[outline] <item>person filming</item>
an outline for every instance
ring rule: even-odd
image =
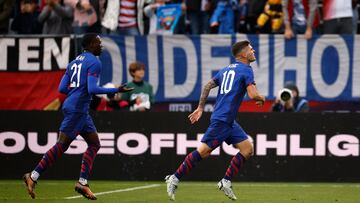
[[[272,111],[275,112],[309,112],[309,104],[307,100],[299,97],[299,91],[296,85],[292,83],[287,83],[284,88],[280,90],[278,94],[272,107]]]

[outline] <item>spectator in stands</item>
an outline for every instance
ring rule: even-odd
[[[155,0],[155,2],[147,5],[147,6],[144,7],[144,15],[149,18],[149,30],[148,34],[156,34],[157,32],[157,23],[158,17],[157,19],[156,11],[158,7],[164,5],[166,1],[167,0]]]
[[[185,1],[187,0],[168,0],[170,1],[166,3],[180,4],[181,5],[181,9],[182,13],[180,17],[174,30],[174,34],[185,34],[189,33],[189,29],[188,25],[189,25],[187,21],[186,23],[186,9],[187,9]]]
[[[196,34],[194,35],[202,34],[206,34],[210,33],[209,23],[211,6],[211,1],[209,0],[186,0],[186,13],[190,23],[191,30],[191,34]]]
[[[358,26],[359,16],[358,5],[360,1],[360,0],[352,0],[353,16],[353,34],[357,34]]]
[[[145,3],[150,3],[152,0],[120,0],[120,3],[116,1],[108,1],[107,7],[105,13],[104,18],[102,21],[102,25],[106,28],[115,31],[116,29],[116,33],[122,35],[135,35],[144,34],[144,30],[143,11]]]
[[[286,39],[291,39],[296,34],[305,34],[304,36],[307,40],[312,38],[315,13],[317,8],[318,0],[282,0],[284,17],[285,30],[284,35]],[[289,16],[289,13],[292,13],[292,16]]]
[[[149,110],[154,102],[153,89],[151,85],[145,81],[144,80],[145,69],[145,65],[139,62],[134,62],[129,65],[129,72],[133,78],[133,81],[127,84],[127,87],[135,89],[130,92],[127,92],[122,94],[121,99],[127,101],[129,104],[130,111],[144,111]]]
[[[268,0],[264,7],[263,11],[259,16],[257,20],[257,25],[259,29],[259,30],[264,31],[264,26],[269,25],[271,33],[279,33],[283,27],[283,16],[282,5],[281,0]]]
[[[73,33],[72,25],[73,17],[73,9],[68,5],[64,5],[63,2],[59,2],[62,0],[46,0],[46,4],[38,18],[39,22],[43,24],[43,28],[42,33],[45,34],[69,34]]]
[[[121,35],[139,35],[140,33],[140,29],[142,29],[142,19],[140,21],[139,16],[142,18],[143,10],[143,5],[144,1],[142,0],[138,1],[134,0],[122,0],[120,1],[119,14],[119,19],[118,23],[117,33]]]
[[[324,34],[352,34],[353,32],[353,21],[352,0],[325,0],[327,1],[323,1],[323,10],[324,30]]]
[[[247,28],[248,26],[247,31],[250,33],[256,33],[259,31],[257,26],[257,22],[258,16],[262,13],[267,1],[268,0],[259,0],[253,1],[255,0],[249,0],[247,3],[247,5],[248,9],[246,18]],[[268,29],[265,33],[271,32],[270,31],[270,26],[265,27]]]
[[[219,0],[218,2],[215,10],[211,17],[210,22],[210,26],[213,27],[219,27],[218,29],[218,33],[221,34],[231,34],[235,33],[235,25],[234,27],[235,21],[234,23],[235,16],[234,18],[235,13],[238,9],[238,4],[237,0]]]
[[[118,20],[119,13],[120,1],[116,0],[118,1],[107,1],[107,3],[103,18],[102,17],[101,23],[103,31],[104,34],[108,34],[110,32],[115,32],[117,29],[119,23],[118,22],[119,18]]]
[[[74,12],[73,17],[74,15],[73,22],[73,29],[75,34],[82,34],[91,32],[96,33],[100,33],[101,31],[100,18],[100,12],[102,5],[100,4],[105,2],[98,0],[65,0],[65,4],[68,5],[73,8]]]
[[[15,0],[1,0],[0,3],[0,34],[7,34],[8,32],[10,16],[14,7],[15,3]]]
[[[11,25],[11,29],[17,33],[18,34],[40,34],[41,32],[41,25],[38,21],[39,11],[37,10],[38,6],[36,0],[21,0],[20,3],[20,11],[15,17]]]
[[[272,107],[272,111],[275,112],[308,112],[309,110],[309,105],[307,100],[299,97],[299,92],[298,88],[295,84],[291,83],[287,83],[283,89],[279,91],[279,96],[278,94]]]
[[[243,33],[247,33],[249,32],[249,28],[247,20],[248,12],[249,5],[247,0],[240,0],[239,3],[239,10],[238,14],[235,18],[236,30],[236,32]],[[239,20],[236,20],[237,19]]]
[[[165,24],[161,24],[159,29],[158,24],[160,20],[158,18],[159,10],[157,9],[161,6],[164,6],[165,4],[170,5],[175,4],[179,5],[179,3],[174,2],[170,0],[155,0],[155,2],[147,5],[144,7],[144,11],[145,17],[149,18],[149,25],[148,34],[183,34],[185,33],[185,29],[183,27],[186,26],[182,22],[184,19],[183,13],[185,9],[185,7],[184,9],[180,3],[181,10],[177,11],[171,19],[171,23],[177,21],[177,24],[175,25],[166,21],[162,22]],[[170,25],[169,29],[165,29],[166,25]],[[181,25],[182,27],[183,28],[178,29]],[[174,29],[172,29],[172,26],[174,26]]]

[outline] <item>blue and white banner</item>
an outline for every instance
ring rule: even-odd
[[[287,81],[295,81],[299,88],[300,94],[310,100],[325,101],[360,101],[360,36],[319,35],[308,41],[301,35],[292,40],[287,40],[281,35],[238,35],[212,35],[190,36],[181,35],[167,36],[104,36],[103,43],[106,50],[100,57],[103,64],[103,69],[101,79],[101,85],[110,82],[119,84],[131,81],[131,77],[127,70],[130,63],[134,61],[140,61],[146,64],[146,75],[145,79],[153,85],[157,102],[170,101],[197,101],[200,95],[202,87],[215,75],[217,71],[235,60],[230,54],[231,45],[237,41],[246,39],[250,40],[256,52],[257,61],[252,64],[258,89],[271,100]],[[216,96],[217,90],[212,90],[211,97]]]

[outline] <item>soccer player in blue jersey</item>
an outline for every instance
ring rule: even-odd
[[[211,89],[219,86],[218,94],[216,100],[215,108],[212,114],[210,124],[201,141],[201,145],[194,151],[187,155],[185,159],[173,175],[169,175],[165,177],[167,185],[167,191],[168,195],[171,200],[175,200],[175,194],[179,181],[185,173],[189,173],[194,166],[203,159],[207,158],[213,150],[219,146],[224,141],[228,144],[235,146],[239,151],[232,159],[228,168],[223,178],[218,184],[218,188],[225,193],[226,196],[233,200],[237,199],[232,190],[231,181],[244,164],[250,157],[253,153],[253,148],[252,144],[249,140],[247,135],[235,120],[239,108],[244,96],[247,93],[250,98],[256,101],[257,105],[262,106],[265,101],[265,97],[259,94],[256,88],[252,69],[250,63],[256,60],[253,49],[249,41],[242,41],[235,43],[232,47],[232,54],[235,58],[237,62],[227,66],[218,72],[215,77],[210,80],[205,86],[201,95],[198,108],[188,116],[192,124],[196,122],[201,118],[204,108],[205,103]]]
[[[62,108],[64,116],[64,119],[61,124],[59,136],[57,143],[49,150],[45,154],[34,170],[30,173],[26,173],[23,178],[29,195],[35,199],[34,189],[39,177],[49,166],[53,165],[58,158],[66,151],[73,140],[80,134],[87,143],[88,147],[82,158],[79,181],[75,185],[75,190],[81,194],[87,199],[96,200],[96,196],[90,190],[87,180],[91,171],[95,157],[100,147],[100,143],[96,128],[88,111],[90,102],[93,94],[114,94],[120,92],[125,92],[130,91],[134,88],[129,88],[122,84],[119,88],[104,88],[97,86],[98,79],[102,68],[101,63],[97,57],[101,54],[102,50],[101,39],[97,34],[85,34],[82,40],[82,45],[84,52],[78,56],[68,66],[59,86],[59,91],[67,95]]]

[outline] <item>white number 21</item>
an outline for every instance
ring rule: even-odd
[[[75,87],[79,87],[80,85],[80,76],[82,64],[77,65],[75,62],[71,67],[71,68],[69,69],[73,71],[70,81],[70,87],[74,88]],[[76,78],[74,77],[76,74]]]
[[[226,94],[231,91],[232,88],[235,75],[235,71],[234,70],[231,70],[224,72],[223,75],[222,83],[220,87],[220,94]]]

